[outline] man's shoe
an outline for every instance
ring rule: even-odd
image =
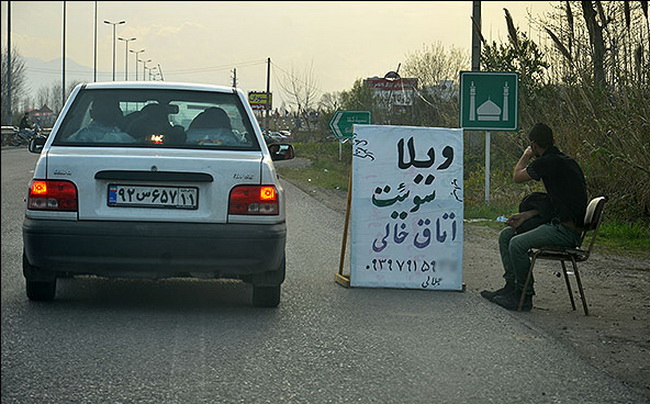
[[[507,282],[505,286],[500,289],[493,291],[484,290],[480,292],[481,296],[485,298],[490,301],[494,301],[494,297],[501,295],[507,295],[513,293],[515,288],[513,284],[509,282]]]
[[[520,298],[520,293],[511,293],[507,295],[496,295],[492,301],[500,306],[512,311],[514,311],[518,309]],[[526,295],[523,302],[522,310],[527,312],[531,310],[533,306],[532,301],[532,295]]]

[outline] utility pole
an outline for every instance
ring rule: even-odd
[[[11,53],[11,1],[9,1],[7,5],[7,17],[8,21],[7,26],[7,85],[7,94],[8,112],[7,110],[8,119],[5,123],[8,125],[13,125],[12,104],[12,79],[11,72],[12,74]]]
[[[94,60],[93,77],[93,81],[96,82],[97,80],[97,1],[94,1]]]
[[[476,1],[473,1],[472,30],[472,44],[471,65],[472,71],[480,71],[481,40],[482,35],[481,30],[481,4],[480,0]]]
[[[266,90],[267,98],[266,109],[265,126],[265,130],[269,131],[269,116],[271,105],[270,81],[271,67],[271,61],[270,56],[267,60],[267,86]]]
[[[233,82],[232,87],[237,87],[237,77],[236,68],[234,68],[233,71]]]
[[[158,67],[158,71],[160,75],[161,79],[161,81],[164,81],[164,77],[159,63],[157,66]]]
[[[65,82],[66,74],[66,67],[65,60],[66,54],[65,50],[66,40],[66,1],[63,1],[63,15],[62,38],[62,90],[61,111],[65,103],[66,93],[66,80]]]
[[[472,71],[480,71],[480,60],[482,40],[481,25],[481,1],[473,1],[472,30],[472,53],[471,57]],[[485,137],[485,201],[490,202],[490,162],[491,132],[486,130]]]

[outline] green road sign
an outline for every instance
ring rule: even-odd
[[[354,124],[371,124],[371,111],[342,111],[338,110],[334,115],[329,123],[331,129],[339,140],[348,139],[353,137],[352,126]]]
[[[518,127],[518,74],[513,72],[460,72],[460,126],[465,129],[476,130],[516,131]]]

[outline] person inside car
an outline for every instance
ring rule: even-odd
[[[223,109],[216,107],[212,107],[205,110],[195,117],[188,127],[187,134],[187,139],[188,143],[217,145],[230,146],[236,146],[242,144],[233,133],[229,117]]]
[[[132,114],[128,117],[128,121],[125,125],[126,131],[132,136],[142,142],[149,143],[172,144],[185,144],[185,133],[183,127],[179,125],[171,125],[169,118],[169,114],[166,106],[158,103],[151,103],[146,105],[139,111]]]
[[[134,138],[120,129],[119,125],[123,115],[118,103],[116,100],[104,98],[96,98],[93,102],[90,113],[92,119],[88,126],[81,129],[68,138],[69,141],[74,142],[109,143],[131,143],[136,142]]]

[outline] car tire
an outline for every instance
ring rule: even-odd
[[[52,281],[43,282],[41,281],[32,281],[26,280],[26,293],[28,298],[33,301],[50,301],[54,299],[56,291],[56,278]]]
[[[253,286],[253,305],[256,307],[277,307],[280,302],[281,288],[281,284],[276,286]]]

